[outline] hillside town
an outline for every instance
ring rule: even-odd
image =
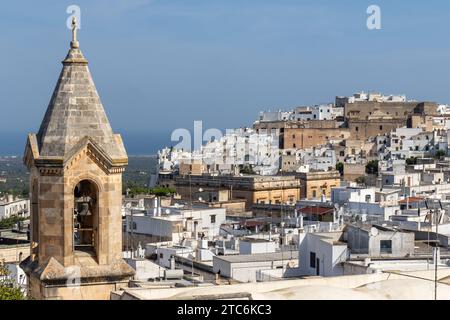
[[[73,17],[70,45],[48,107],[38,131],[27,136],[23,157],[29,188],[26,193],[0,193],[0,288],[14,289],[9,296],[41,300],[327,300],[333,299],[354,300],[450,300],[450,106],[434,102],[410,100],[404,95],[359,92],[350,96],[337,96],[331,103],[261,111],[250,127],[229,129],[224,135],[212,135],[195,151],[164,145],[159,152],[153,173],[144,187],[123,183],[123,175],[130,162],[122,137],[112,129],[77,37],[78,21]]]
[[[141,276],[139,287],[147,287],[150,267],[154,281],[167,278],[168,274],[179,275],[178,281],[189,279],[189,288],[206,285],[223,286],[237,284],[247,284],[235,289],[217,289],[218,293],[239,294],[252,283],[262,290],[266,282],[280,284],[284,291],[302,297],[315,297],[312,292],[294,289],[300,285],[337,287],[345,279],[355,279],[359,286],[346,288],[346,295],[359,298],[380,297],[382,292],[365,286],[374,282],[391,289],[399,278],[416,289],[409,291],[405,289],[394,298],[435,298],[436,290],[428,285],[435,281],[443,297],[449,298],[447,286],[450,274],[448,239],[450,232],[450,160],[449,146],[450,111],[447,105],[409,100],[404,96],[360,92],[349,97],[337,97],[331,104],[297,107],[287,111],[262,111],[252,127],[232,130],[218,140],[207,141],[199,150],[189,151],[166,147],[159,152],[156,171],[150,181],[151,186],[176,189],[172,196],[166,197],[139,195],[124,199],[124,249]],[[157,298],[159,294],[129,288],[121,298]],[[336,292],[317,289],[316,297],[329,298]],[[184,290],[185,294],[196,292],[208,296],[208,290]]]
[[[158,152],[157,164],[149,182],[150,187],[162,191],[158,194],[125,192],[122,201],[122,256],[135,273],[128,288],[111,292],[111,299],[146,299],[169,298],[167,289],[155,292],[154,288],[175,288],[170,294],[186,295],[196,291],[203,298],[258,297],[274,298],[266,284],[277,284],[285,294],[293,294],[298,298],[331,298],[337,288],[348,297],[365,298],[386,298],[381,290],[370,289],[369,283],[378,282],[386,290],[391,290],[401,279],[416,289],[399,292],[395,299],[412,298],[449,298],[450,255],[448,239],[450,235],[450,106],[435,103],[411,101],[404,96],[389,96],[361,92],[349,97],[336,97],[335,102],[325,105],[298,107],[288,111],[262,111],[252,127],[229,130],[221,139],[208,141],[198,150],[192,151],[166,147]],[[30,200],[8,195],[0,200],[0,221],[13,220],[11,225],[0,232],[0,257],[24,292],[29,291],[25,273],[21,266],[24,258],[30,254]],[[79,246],[93,244],[83,244],[83,236],[80,232]],[[340,283],[344,280],[354,283],[351,287]],[[330,290],[321,290],[319,286],[329,286]],[[304,284],[309,290],[299,290]],[[436,283],[436,289],[429,283]]]

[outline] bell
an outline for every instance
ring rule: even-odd
[[[89,201],[81,201],[83,202],[79,202],[78,206],[79,210],[78,211],[80,216],[88,216],[92,215],[92,214],[89,209]]]

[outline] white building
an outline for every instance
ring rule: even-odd
[[[299,268],[300,275],[307,276],[316,276],[331,277],[343,275],[343,269],[342,262],[346,261],[348,257],[348,253],[347,244],[340,242],[342,236],[342,232],[331,232],[329,233],[310,233],[304,234],[304,238],[301,242],[299,252]]]
[[[327,146],[322,146],[306,149],[284,149],[281,157],[282,165],[282,170],[288,172],[299,172],[322,171],[328,171],[335,170],[337,160],[335,150]]]
[[[323,105],[308,106],[302,107],[298,107],[293,110],[293,116],[295,121],[302,121],[323,120],[333,120],[334,118],[335,112],[333,112],[333,104],[321,104]]]
[[[368,203],[375,203],[375,194],[376,188],[369,188],[347,187],[340,187],[338,188],[333,188],[331,192],[331,202],[339,204],[344,204],[349,202]]]
[[[350,225],[347,228],[347,241],[352,255],[356,255],[360,257],[380,258],[381,257],[406,257],[414,255],[415,242],[414,244],[415,237],[413,232],[404,232],[400,230],[387,228],[378,226],[370,227],[358,227]]]
[[[307,106],[303,106],[297,107],[292,110],[286,111],[279,110],[274,112],[270,111],[266,111],[260,112],[260,114],[258,122],[273,122],[286,121],[284,122],[293,121],[302,121],[325,120],[333,120],[337,117],[343,115],[343,108],[335,108],[333,104],[319,104],[321,105]]]
[[[252,282],[256,282],[259,277],[259,273],[265,270],[288,269],[295,269],[298,265],[298,251],[283,251],[285,252],[268,253],[244,255],[216,256],[213,257],[213,272],[217,273],[221,276],[237,280],[238,281],[246,283]]]
[[[284,121],[288,121],[293,120],[293,112],[291,111],[284,111],[281,110],[277,111],[264,111],[260,112],[259,122],[267,122]]]
[[[346,103],[365,102],[406,102],[407,100],[406,95],[389,95],[387,96],[380,93],[367,93],[363,91],[354,94],[349,97],[336,97],[336,106],[342,106]]]
[[[162,208],[157,208],[155,213],[155,209],[150,209],[147,214],[140,214],[126,217],[126,231],[130,234],[133,227],[133,234],[137,236],[142,235],[146,241],[151,242],[171,241],[176,244],[180,244],[183,239],[196,239],[202,237],[209,239],[219,236],[220,232],[220,227],[226,220],[226,209],[222,208],[205,208],[166,207]]]
[[[202,173],[217,174],[234,174],[239,173],[239,169],[249,166],[258,174],[265,175],[272,175],[277,174],[280,160],[278,135],[269,133],[258,133],[254,130],[249,128],[241,128],[243,129],[228,130],[225,135],[209,142],[202,146],[201,150],[197,150],[190,152],[174,149],[164,149],[158,152],[158,166],[157,171],[161,174],[165,172],[175,172],[180,170],[180,164],[192,163],[201,164],[202,169]]]
[[[421,172],[415,173],[417,172],[411,173],[405,173],[385,172],[381,172],[381,183],[383,187],[387,186],[408,187],[420,186],[421,178]]]
[[[128,258],[124,260],[136,271],[134,278],[136,280],[146,281],[150,280],[160,279],[164,277],[165,268],[147,259],[139,258]]]
[[[399,128],[392,132],[391,132],[386,150],[392,159],[407,159],[413,157],[422,157],[429,154],[435,154],[441,145],[444,151],[448,149],[446,145],[447,140],[446,136],[439,136],[437,131],[429,132],[423,130],[423,128]],[[377,148],[381,149],[380,144]]]
[[[12,196],[8,196],[2,201],[0,201],[0,219],[7,218],[8,218],[12,216],[28,216],[29,214],[30,204],[30,200],[26,199],[21,199],[15,198]]]
[[[273,175],[278,172],[280,155],[279,152],[279,142],[278,138],[275,134],[267,133],[257,133],[253,129],[246,128],[227,131],[226,135],[219,139],[208,143],[202,147],[202,160],[206,167],[207,173],[219,173],[226,174],[235,172],[234,167],[251,166],[257,174],[268,175]]]
[[[155,263],[165,268],[171,269],[175,269],[175,257],[180,257],[190,259],[194,259],[195,255],[194,251],[191,247],[175,245],[173,246],[158,246],[146,245],[146,256],[151,256],[152,254],[156,254],[156,258]]]
[[[246,239],[241,239],[239,242],[239,253],[242,255],[254,254],[269,253],[274,253],[276,250],[276,245],[274,241],[264,240],[266,239],[244,238]]]

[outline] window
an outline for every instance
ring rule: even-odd
[[[371,195],[366,195],[365,198],[366,203],[370,203],[371,201]]]
[[[314,252],[310,252],[310,268],[316,268],[316,253]]]
[[[359,131],[359,127],[355,127],[355,131],[358,132]]]
[[[74,196],[73,234],[73,249],[76,250],[89,251],[96,254],[98,247],[98,215],[99,209],[98,202],[99,194],[97,186],[92,182],[88,180],[83,180],[77,184],[73,192]],[[130,224],[130,229],[135,226]]]
[[[312,193],[313,198],[316,198],[317,196],[317,191],[315,190],[313,190]]]
[[[392,254],[392,240],[381,240],[380,243],[380,253],[383,254]]]
[[[383,129],[383,126],[381,124],[379,127],[380,131],[384,130]]]

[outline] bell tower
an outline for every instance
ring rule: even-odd
[[[122,190],[122,174],[129,161],[120,135],[114,134],[103,107],[88,68],[88,62],[80,51],[77,36],[77,23],[75,18],[72,23],[72,41],[55,89],[38,133],[28,135],[24,161],[30,172],[31,220],[31,255],[20,264],[28,276],[29,294],[36,299],[110,299],[110,292],[127,285],[129,279],[134,275],[134,271],[122,258],[122,219],[121,212]]]

